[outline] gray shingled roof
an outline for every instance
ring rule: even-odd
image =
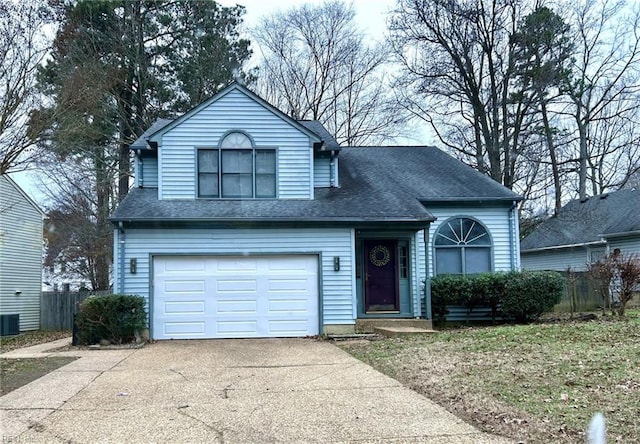
[[[319,121],[315,120],[298,120],[298,122],[318,136],[323,141],[325,150],[339,151],[341,148],[340,146],[333,136],[326,129]]]
[[[411,222],[420,223],[432,221],[434,217],[419,200],[448,200],[452,197],[468,200],[509,200],[520,199],[517,195],[436,148],[430,147],[364,147],[343,149],[339,157],[339,174],[340,188],[316,188],[314,200],[212,200],[196,199],[158,200],[156,188],[132,189],[111,217],[113,221],[185,221],[206,220],[222,222],[229,221],[257,222],[261,221],[278,222]]]
[[[151,135],[160,130],[172,122],[173,122],[173,119],[158,119],[139,137],[130,145],[130,149],[149,149],[149,144],[148,146],[147,140]]]
[[[612,193],[589,197],[586,201],[574,200],[565,205],[556,216],[550,218],[542,223],[528,236],[521,243],[521,251],[560,246],[581,244],[595,242],[612,235],[640,231],[640,190],[620,190]]]

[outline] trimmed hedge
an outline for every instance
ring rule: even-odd
[[[527,272],[489,273],[484,273],[472,275],[439,275],[431,280],[431,292],[432,310],[435,317],[441,320],[446,319],[447,305],[458,305],[467,307],[470,311],[477,306],[487,306],[491,307],[494,320],[499,313],[504,317],[513,319],[519,322],[528,322],[536,319],[543,313],[552,309],[561,299],[564,291],[564,279],[560,273],[552,272]]]
[[[141,296],[113,294],[101,296],[90,296],[81,303],[75,320],[78,331],[78,342],[82,345],[96,344],[103,340],[107,340],[111,343],[120,344],[134,341],[147,326],[147,313],[145,309],[145,301]]]

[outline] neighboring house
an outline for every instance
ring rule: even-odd
[[[43,244],[43,224],[44,214],[38,206],[8,175],[0,175],[0,313],[3,317],[3,330],[15,319],[15,315],[19,316],[18,331],[37,330],[40,324],[40,300],[42,276]]]
[[[341,148],[317,121],[295,121],[241,85],[234,84],[179,118],[157,122],[130,146],[135,153],[135,186],[112,215],[114,230],[114,292],[145,296],[149,306],[152,339],[293,336],[354,332],[357,322],[375,319],[430,319],[430,299],[423,286],[428,273],[469,273],[492,270],[510,270],[519,268],[516,194],[434,147],[373,147]]]
[[[557,215],[543,222],[528,236],[521,243],[521,261],[523,269],[566,271],[570,266],[573,271],[582,272],[587,270],[588,265],[617,250],[624,254],[640,253],[640,190],[626,189],[581,200],[571,201],[560,210]]]

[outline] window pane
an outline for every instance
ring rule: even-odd
[[[491,268],[490,255],[490,248],[477,248],[469,247],[465,249],[465,274],[488,272]]]
[[[276,170],[276,164],[275,160],[276,158],[274,150],[256,150],[256,174],[275,174]]]
[[[232,132],[225,137],[222,141],[220,145],[223,148],[249,148],[252,146],[251,141],[248,136],[242,133],[238,132]]]
[[[461,252],[461,248],[438,248],[436,251],[436,274],[444,274],[448,273],[453,274],[462,274]]]
[[[276,197],[275,174],[256,174],[256,197],[263,198],[272,198]]]
[[[222,174],[222,197],[229,198],[249,198],[253,197],[252,174]]]
[[[252,173],[253,167],[252,150],[222,150],[222,174],[231,173]]]
[[[488,234],[485,228],[479,223],[469,219],[465,220],[469,222],[465,232],[465,243],[472,245],[490,245],[490,240]]]
[[[199,172],[204,173],[211,173],[218,172],[218,150],[198,150],[198,164]]]
[[[457,245],[459,241],[459,236],[457,233],[459,230],[459,223],[458,218],[447,222],[440,227],[436,235],[435,244],[438,245]]]
[[[218,175],[216,174],[203,173],[198,175],[198,189],[200,197],[219,197],[218,188]]]

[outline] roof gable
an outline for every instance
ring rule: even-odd
[[[23,197],[25,201],[44,217],[46,214],[32,198],[7,174],[2,174],[0,178],[6,180],[9,185],[14,188],[17,193]]]
[[[626,233],[640,232],[640,190],[618,190],[618,191],[589,198],[585,200],[574,200],[565,205],[556,215],[543,222],[528,236],[520,242],[522,251],[590,243],[599,241],[610,236]]]
[[[321,139],[316,133],[294,119],[288,116],[251,91],[245,87],[237,83],[233,83],[221,91],[176,119],[169,121],[162,119],[155,122],[154,125],[132,144],[130,148],[140,149],[144,141],[145,149],[147,144],[156,144],[160,142],[164,134],[176,127],[193,116],[226,96],[232,92],[237,91],[243,94],[294,128],[308,136],[314,143],[320,143]]]

